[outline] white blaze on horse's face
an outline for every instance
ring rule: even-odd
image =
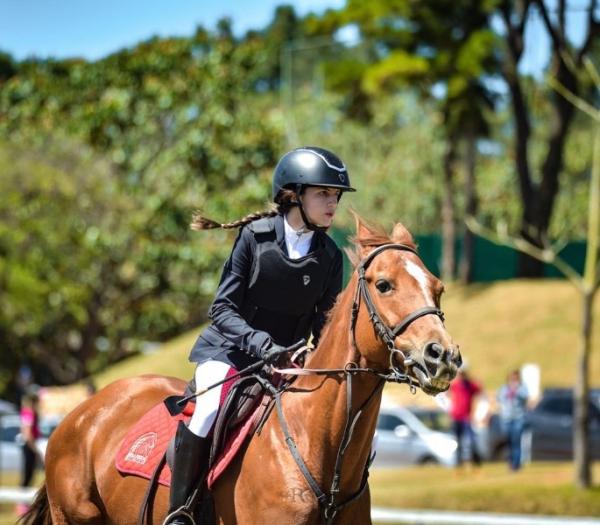
[[[404,263],[407,271],[418,283],[423,295],[425,302],[423,306],[435,306],[434,302],[429,290],[429,280],[423,269],[413,262],[409,260],[405,260]]]

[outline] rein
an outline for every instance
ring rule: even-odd
[[[400,375],[395,372],[388,373],[384,373],[372,368],[361,368],[354,362],[348,362],[344,368],[326,368],[322,369],[302,368],[285,368],[271,367],[272,371],[281,375],[301,376],[318,375],[331,376],[341,374],[348,374],[365,373],[377,376],[385,382],[407,383],[412,394],[416,394],[416,389],[419,385],[417,380],[405,374]]]
[[[333,479],[328,494],[322,490],[303,459],[291,434],[284,415],[281,400],[281,395],[286,389],[278,390],[268,381],[262,380],[264,386],[274,398],[281,429],[284,435],[286,444],[298,467],[312,491],[322,509],[324,521],[327,525],[331,524],[340,510],[360,497],[364,492],[367,486],[371,457],[367,460],[363,473],[360,487],[353,495],[341,502],[336,501],[340,491],[341,469],[344,456],[351,441],[356,424],[365,409],[375,397],[382,390],[386,380],[382,376],[374,389],[352,417],[351,411],[352,407],[352,378],[354,374],[362,372],[376,372],[370,369],[358,368],[355,363],[348,363],[344,369],[308,369],[306,374],[301,373],[303,369],[274,369],[274,371],[281,372],[288,370],[296,372],[291,375],[333,375],[344,373],[346,377],[346,420],[343,435],[338,450],[335,463]]]
[[[331,486],[327,494],[322,490],[299,453],[284,416],[281,401],[281,394],[285,389],[276,389],[271,383],[264,381],[265,388],[270,392],[274,399],[280,424],[286,443],[291,454],[322,509],[325,524],[330,525],[341,510],[363,494],[367,486],[371,457],[366,462],[360,487],[353,495],[341,502],[336,501],[340,491],[341,472],[344,455],[351,441],[355,427],[364,410],[382,389],[386,382],[407,383],[414,395],[419,382],[406,373],[407,366],[415,363],[395,346],[395,338],[406,330],[411,323],[425,315],[436,315],[444,322],[443,312],[439,308],[426,306],[410,313],[394,327],[390,328],[383,321],[375,306],[369,293],[365,273],[375,256],[388,249],[408,251],[418,255],[416,250],[406,245],[390,243],[377,247],[357,266],[358,282],[352,306],[351,321],[352,345],[359,355],[355,332],[361,297],[364,301],[372,324],[390,352],[390,373],[386,374],[371,368],[361,368],[354,362],[347,363],[344,368],[331,369],[279,368],[273,367],[273,371],[285,375],[301,376],[306,375],[333,375],[344,374],[346,381],[346,418],[343,435],[337,453]],[[352,377],[360,372],[379,376],[378,384],[352,417]],[[401,354],[403,370],[399,370],[394,363],[395,353]]]
[[[408,383],[411,393],[415,394],[419,382],[405,374],[399,375],[395,372],[385,374],[370,368],[361,368],[354,362],[348,362],[344,368],[320,369],[292,368],[280,369],[272,366],[272,371],[283,375],[301,376],[316,375],[330,376],[344,374],[346,381],[346,419],[342,438],[336,458],[332,483],[328,494],[322,490],[303,459],[291,434],[284,415],[281,400],[281,395],[287,388],[277,389],[268,381],[263,378],[257,377],[264,387],[274,398],[281,429],[284,435],[286,444],[298,467],[322,509],[324,521],[327,525],[331,524],[340,510],[360,497],[366,489],[372,458],[368,458],[364,468],[360,487],[353,495],[341,502],[336,501],[340,491],[341,469],[345,452],[351,441],[356,424],[365,409],[375,397],[383,388],[386,382]],[[352,407],[352,377],[360,372],[378,376],[379,380],[374,389],[352,417],[351,411]]]

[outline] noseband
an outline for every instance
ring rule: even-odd
[[[418,256],[417,250],[404,244],[389,243],[377,247],[357,265],[358,282],[353,301],[351,317],[351,329],[354,347],[358,350],[356,339],[356,325],[361,298],[363,299],[372,324],[377,334],[386,345],[390,353],[390,368],[396,376],[404,382],[406,381],[406,367],[413,362],[399,349],[395,345],[395,338],[406,330],[410,324],[419,318],[430,314],[438,316],[443,323],[444,317],[442,310],[436,307],[427,306],[416,310],[405,317],[394,327],[388,327],[379,314],[370,295],[366,278],[366,271],[376,256],[384,251],[392,249],[411,252]],[[402,357],[403,370],[398,369],[394,362],[395,353]]]

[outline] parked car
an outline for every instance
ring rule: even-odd
[[[524,434],[525,454],[528,459],[535,460],[571,460],[573,456],[573,416],[574,406],[572,389],[564,389],[554,388],[544,390],[542,397],[537,405],[527,416],[526,429]],[[590,453],[592,459],[600,460],[600,389],[593,389],[590,394],[589,401],[589,421]]]
[[[473,424],[473,428],[475,435],[477,450],[482,459],[488,461],[494,461],[502,459],[506,456],[507,450],[507,439],[497,414],[491,414],[485,424]],[[453,435],[452,424],[451,418],[447,412],[438,408],[431,408],[415,407],[410,409],[429,429]],[[466,453],[469,453],[468,446],[463,447]],[[466,460],[469,458],[462,458]]]
[[[380,467],[435,463],[450,466],[454,465],[457,446],[455,438],[450,433],[433,430],[426,425],[409,409],[399,406],[381,408],[377,422],[376,455],[374,463],[374,467]]]
[[[0,399],[0,416],[7,414],[13,414],[17,413],[17,409],[16,405],[10,402]]]
[[[22,463],[22,457],[20,427],[20,419],[18,414],[9,414],[0,416],[0,471],[20,471]],[[40,460],[43,460],[45,453],[49,436],[56,427],[60,421],[60,417],[40,417],[40,429],[42,436],[36,441],[40,455]]]
[[[484,460],[491,461],[495,461],[506,460],[508,456],[508,437],[501,421],[499,414],[495,413],[490,415],[486,425],[475,428],[477,438],[478,446]]]

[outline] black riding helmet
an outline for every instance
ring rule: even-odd
[[[284,188],[294,190],[299,199],[298,206],[303,220],[307,228],[314,231],[325,231],[328,229],[310,222],[304,210],[300,197],[305,187],[310,186],[318,186],[341,189],[339,199],[344,191],[357,191],[351,187],[346,166],[338,157],[331,152],[322,148],[308,146],[293,150],[282,157],[276,167],[273,178],[272,193],[273,199],[277,204],[280,192]]]
[[[334,153],[322,148],[309,146],[292,150],[281,158],[275,169],[272,186],[272,198],[276,203],[279,192],[284,188],[291,189],[299,194],[303,186],[318,186],[338,188],[342,191],[356,191],[351,185],[345,164]]]

